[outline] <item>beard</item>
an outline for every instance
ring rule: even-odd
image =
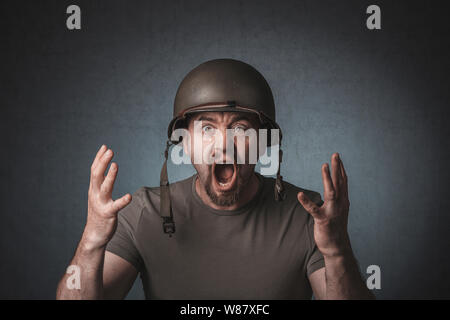
[[[213,171],[211,166],[208,166],[208,168],[201,168],[204,170],[197,170],[199,179],[201,184],[203,185],[207,195],[212,202],[216,205],[222,207],[226,207],[234,205],[240,200],[242,194],[249,182],[252,176],[253,172],[253,166],[245,165],[236,165],[236,182],[234,186],[230,189],[225,191],[218,191],[214,190],[213,185],[213,179],[216,179],[215,174]]]
[[[216,193],[212,188],[210,183],[205,185],[205,190],[208,196],[213,203],[219,206],[225,206],[223,207],[231,206],[238,202],[240,195],[242,189],[239,180],[241,179],[238,179],[238,183],[236,187],[232,190],[225,192],[220,193]]]

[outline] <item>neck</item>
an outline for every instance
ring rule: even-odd
[[[217,210],[227,210],[229,211],[236,210],[243,206],[253,199],[257,192],[259,188],[260,182],[254,171],[247,184],[241,193],[238,201],[232,205],[228,206],[220,206],[211,201],[204,187],[200,183],[198,178],[196,178],[195,187],[197,193],[203,202],[210,207]]]

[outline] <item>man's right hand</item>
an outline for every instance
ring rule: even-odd
[[[126,194],[117,200],[112,200],[112,191],[118,170],[118,166],[114,161],[111,165],[107,175],[105,177],[105,171],[113,156],[113,151],[102,144],[92,164],[91,169],[90,183],[88,195],[88,216],[81,243],[84,249],[90,250],[95,249],[104,248],[114,234],[117,226],[117,212],[130,203],[132,198],[130,194]]]

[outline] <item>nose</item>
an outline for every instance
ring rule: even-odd
[[[215,157],[217,163],[234,163],[234,140],[232,136],[228,137],[227,135],[226,128],[222,128],[217,130],[216,131],[214,146],[214,152],[213,156]]]

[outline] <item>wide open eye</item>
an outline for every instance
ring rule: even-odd
[[[238,125],[233,128],[235,134],[238,135],[243,135],[245,133],[246,127],[241,125]]]
[[[215,131],[213,127],[209,125],[205,125],[202,127],[202,131],[204,135],[206,135],[210,136],[214,135]]]

